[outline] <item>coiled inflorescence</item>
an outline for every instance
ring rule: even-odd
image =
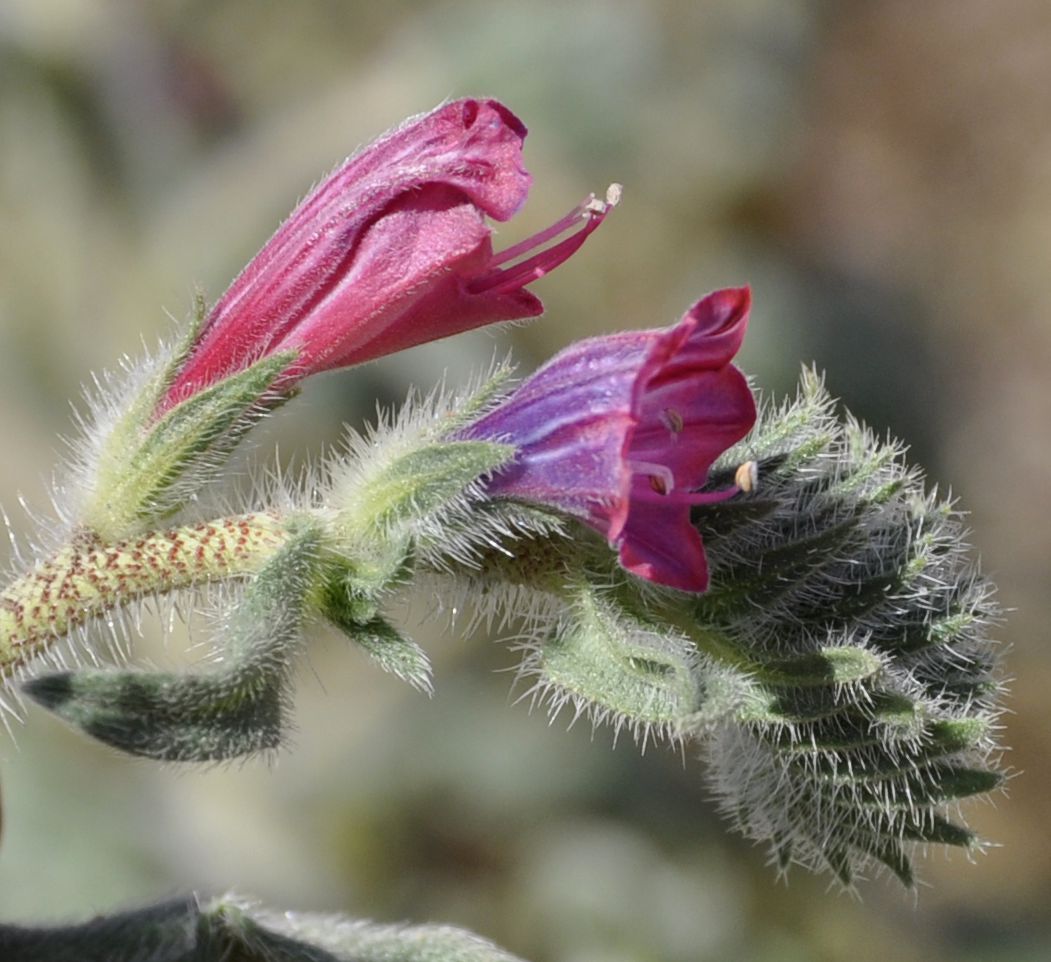
[[[960,517],[949,502],[925,491],[919,472],[906,466],[899,445],[878,439],[848,416],[839,418],[817,375],[807,372],[795,401],[763,409],[751,434],[719,457],[693,504],[692,523],[703,537],[712,579],[706,593],[685,592],[637,577],[620,566],[601,533],[535,504],[523,504],[479,483],[507,464],[513,448],[495,442],[462,440],[462,424],[492,403],[506,370],[492,382],[455,401],[416,400],[375,434],[336,457],[310,486],[316,497],[281,495],[286,507],[259,504],[260,513],[143,536],[135,545],[194,545],[201,532],[245,529],[253,537],[230,544],[215,537],[190,554],[199,566],[181,575],[181,554],[169,547],[170,564],[138,565],[138,581],[85,595],[59,623],[41,622],[31,644],[19,647],[25,627],[8,631],[9,661],[27,681],[23,691],[92,735],[126,751],[169,760],[213,760],[276,748],[282,741],[292,667],[303,628],[316,619],[336,625],[394,673],[428,690],[427,658],[387,620],[388,600],[406,591],[433,588],[443,606],[513,616],[525,651],[521,673],[533,682],[526,696],[632,732],[639,741],[700,742],[719,802],[742,833],[769,843],[782,870],[793,862],[833,871],[846,886],[869,863],[887,865],[907,886],[913,882],[908,848],[915,842],[979,848],[976,836],[953,817],[955,803],[999,786],[997,649],[987,634],[999,617],[991,586],[971,562]],[[70,628],[148,595],[197,588],[202,580],[236,579],[243,593],[226,620],[221,669],[185,675],[100,668],[40,675],[25,659]],[[94,558],[134,559],[122,541],[104,548],[94,543],[40,563],[4,595],[27,599],[62,566],[78,572]]]
[[[752,433],[719,459],[706,488],[726,488],[742,463],[753,462],[759,483],[735,498],[693,509],[711,566],[711,587],[704,595],[662,595],[595,566],[569,614],[531,646],[525,671],[534,677],[533,697],[545,697],[554,712],[567,705],[643,738],[663,735],[700,742],[719,804],[740,831],[771,846],[773,858],[783,871],[793,862],[832,871],[846,886],[871,863],[888,867],[907,886],[914,880],[908,850],[917,842],[979,848],[975,834],[954,819],[957,801],[994,790],[1003,779],[997,746],[998,650],[987,634],[1000,617],[992,589],[970,558],[960,515],[949,502],[925,491],[919,472],[905,465],[899,445],[878,439],[848,415],[839,419],[818,375],[806,371],[796,400],[763,409]]]
[[[714,731],[707,752],[713,780],[726,811],[745,834],[769,841],[780,866],[793,861],[830,868],[848,885],[856,869],[873,860],[887,865],[907,885],[913,878],[904,843],[923,842],[975,847],[975,834],[945,816],[946,805],[993,789],[1001,782],[996,747],[997,649],[987,632],[999,619],[992,588],[969,557],[961,518],[950,502],[925,492],[919,475],[904,465],[898,445],[879,441],[853,419],[834,420],[829,399],[816,375],[807,373],[796,403],[766,412],[743,450],[758,461],[761,487],[735,503],[717,506],[701,518],[716,575],[716,587],[695,606],[698,620],[719,630],[761,663],[833,647],[869,652],[878,666],[870,674],[842,684],[759,685],[760,697]],[[730,463],[743,452],[728,452]]]

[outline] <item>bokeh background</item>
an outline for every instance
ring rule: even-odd
[[[879,879],[852,898],[799,871],[779,883],[760,849],[725,831],[706,792],[700,763],[652,746],[645,756],[601,730],[553,724],[507,695],[516,654],[488,640],[419,627],[436,664],[437,695],[429,700],[371,666],[337,637],[318,637],[299,679],[296,744],[275,762],[190,771],[158,768],[104,751],[33,709],[0,746],[5,825],[0,857],[0,918],[10,921],[77,919],[189,890],[250,893],[276,908],[335,911],[382,920],[440,920],[471,927],[534,962],[699,962],[703,960],[1040,960],[1051,957],[1051,721],[1048,588],[1051,584],[1051,5],[1044,0],[650,0],[485,0],[261,3],[245,0],[0,0],[0,496],[22,536],[34,530],[17,499],[46,512],[47,479],[73,429],[69,405],[90,375],[171,331],[187,314],[195,284],[214,298],[315,179],[357,145],[444,98],[475,93],[503,98],[532,128],[526,155],[536,183],[528,208],[500,235],[517,240],[615,179],[625,184],[624,204],[574,261],[536,286],[550,313],[529,327],[468,335],[316,381],[264,429],[256,458],[300,463],[411,385],[459,378],[511,345],[527,367],[583,334],[668,323],[708,288],[750,282],[756,295],[752,328],[740,362],[769,394],[792,392],[802,362],[826,369],[829,388],[868,423],[908,440],[912,456],[969,511],[974,541],[1010,615],[1001,633],[1013,682],[1004,734],[1015,773],[1008,796],[969,808],[972,824],[999,846],[976,860],[932,851],[916,898]],[[148,619],[140,650],[159,661],[182,659],[180,631],[162,648]]]

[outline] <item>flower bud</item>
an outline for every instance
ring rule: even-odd
[[[347,160],[303,201],[241,273],[204,320],[202,329],[158,404],[158,414],[267,355],[293,350],[297,359],[284,376],[287,384],[310,374],[356,363],[493,322],[534,317],[542,312],[542,302],[524,287],[568,258],[601,221],[610,205],[588,200],[556,225],[500,254],[494,254],[487,218],[506,222],[524,203],[531,181],[520,156],[527,128],[497,101],[466,99],[445,104],[428,114],[410,120]],[[540,246],[566,232],[568,236],[544,250]]]

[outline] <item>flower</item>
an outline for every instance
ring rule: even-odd
[[[677,324],[668,328],[601,336],[572,344],[527,379],[505,402],[464,430],[464,438],[496,440],[516,446],[516,461],[487,480],[488,494],[547,506],[575,516],[600,532],[618,549],[620,565],[646,580],[686,591],[703,592],[708,586],[708,568],[700,534],[690,521],[690,506],[722,500],[738,492],[737,486],[718,492],[698,492],[715,458],[750,431],[756,416],[755,402],[744,375],[730,363],[743,341],[750,304],[749,288],[718,290],[695,303]]]
[[[524,203],[531,180],[520,159],[526,127],[498,101],[465,99],[442,105],[430,113],[413,118],[346,161],[298,206],[209,312],[196,341],[159,402],[157,415],[264,356],[286,351],[299,352],[285,384],[316,372],[357,363],[492,322],[532,317],[542,313],[542,302],[524,287],[568,258],[600,223],[610,205],[589,199],[552,227],[498,254],[494,253],[486,217],[506,222]],[[562,234],[568,235],[547,248],[541,246]]]

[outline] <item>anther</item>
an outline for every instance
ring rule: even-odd
[[[681,414],[673,408],[664,408],[659,415],[661,421],[668,430],[675,434],[681,433],[684,427],[684,420]]]
[[[743,493],[748,493],[754,490],[758,484],[758,466],[756,460],[750,460],[741,464],[736,470],[734,479],[737,486]]]

